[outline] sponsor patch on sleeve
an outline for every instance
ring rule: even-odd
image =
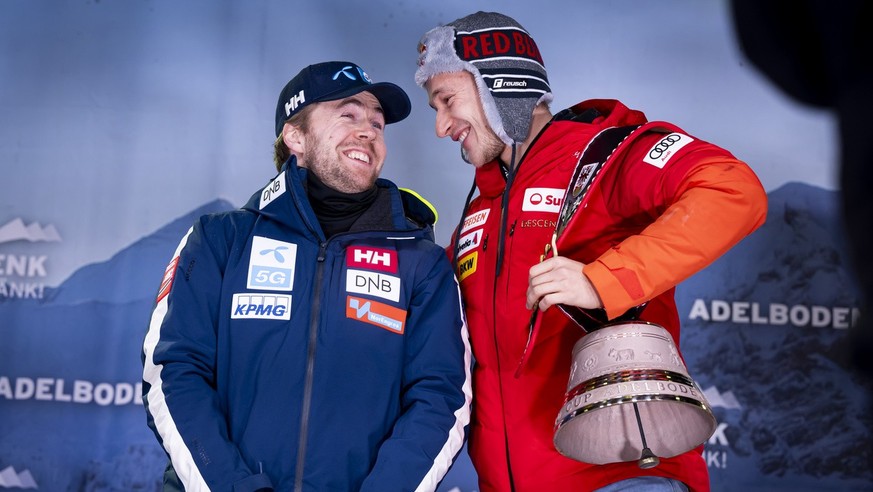
[[[405,325],[406,311],[395,307],[378,302],[353,296],[347,296],[346,309],[346,318],[357,320],[380,327],[396,334],[404,334]]]
[[[248,289],[256,289],[286,291],[291,291],[293,287],[296,259],[297,245],[292,243],[284,242],[260,236],[254,236],[250,253],[247,283]]]
[[[362,268],[381,271],[389,273],[398,273],[397,252],[391,249],[355,246],[347,247],[346,258],[346,263],[349,268]]]
[[[238,293],[233,295],[231,314],[231,319],[257,319],[290,320],[291,304],[292,296],[279,294],[243,293]]]
[[[170,262],[165,270],[157,296],[156,303],[160,302],[165,297],[169,294],[174,280],[176,268],[180,260],[180,256],[175,256]]]
[[[647,163],[659,168],[663,168],[672,156],[676,154],[681,148],[694,141],[694,138],[684,134],[678,133],[670,133],[664,137],[649,150],[643,160]]]

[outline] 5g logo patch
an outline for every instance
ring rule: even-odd
[[[289,291],[293,289],[294,272],[296,261],[297,244],[284,242],[254,235],[250,255],[247,282],[248,289],[260,289],[280,291]]]

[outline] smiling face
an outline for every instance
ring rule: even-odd
[[[436,112],[435,130],[439,138],[448,137],[460,143],[463,159],[478,168],[497,158],[504,149],[505,145],[491,128],[487,121],[475,82],[472,75],[466,71],[435,74],[425,84],[430,105]]]
[[[316,103],[309,117],[306,133],[287,123],[283,130],[283,138],[290,151],[298,157],[298,165],[315,173],[321,181],[335,190],[346,193],[357,193],[372,188],[384,164],[386,153],[384,138],[384,115],[377,98],[369,92],[361,92],[344,99]]]

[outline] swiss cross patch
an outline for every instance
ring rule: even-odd
[[[398,273],[397,251],[391,249],[356,246],[347,248],[346,263],[349,268],[362,268],[372,270],[377,270],[389,273]]]
[[[180,256],[177,256],[172,259],[167,267],[163,276],[157,297],[156,303],[160,302],[169,292],[172,286],[177,266],[180,260]]]

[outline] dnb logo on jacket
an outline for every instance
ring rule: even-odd
[[[259,236],[254,236],[250,253],[247,281],[247,288],[254,289],[277,291],[291,291],[293,287],[297,248],[296,244],[276,240]]]
[[[398,303],[400,299],[401,281],[397,274],[399,270],[397,253],[394,249],[358,246],[349,246],[346,251],[346,292],[377,297]],[[346,305],[346,317],[384,328],[394,333],[403,334],[406,310],[373,300],[348,295]]]
[[[346,278],[346,291],[359,294],[373,295],[399,303],[401,279],[395,275],[398,271],[397,264],[397,251],[381,248],[352,246],[347,249],[346,256],[347,271]]]

